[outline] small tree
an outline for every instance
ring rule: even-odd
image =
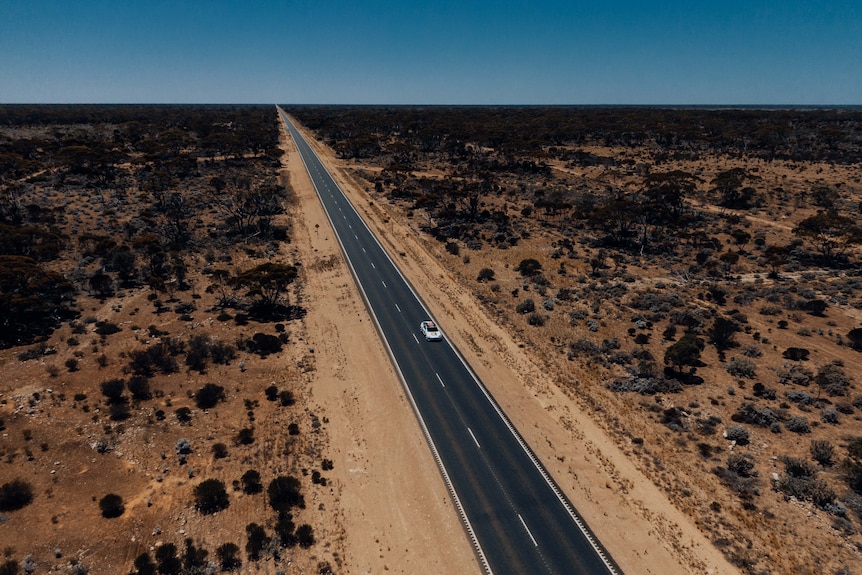
[[[151,399],[152,394],[149,381],[146,377],[139,375],[132,375],[129,379],[127,386],[134,400],[139,401]]]
[[[289,512],[292,507],[297,506],[301,508],[305,506],[304,498],[300,491],[300,484],[299,480],[292,476],[279,476],[271,481],[268,487],[268,494],[271,507],[278,512]]]
[[[307,548],[314,544],[315,541],[313,532],[313,528],[308,524],[303,524],[298,527],[296,531],[296,537],[300,546],[304,548]]]
[[[124,513],[125,509],[122,497],[116,494],[111,493],[104,496],[99,502],[99,506],[103,517],[108,518],[114,518],[119,517]]]
[[[0,512],[15,511],[20,509],[30,504],[33,499],[33,491],[30,484],[21,480],[14,480],[0,486]]]
[[[521,302],[516,306],[516,312],[520,314],[526,314],[531,313],[535,311],[535,303],[533,299],[529,298]]]
[[[195,505],[203,514],[212,514],[227,508],[230,502],[223,482],[217,479],[207,479],[194,488]]]
[[[284,390],[279,393],[279,399],[281,406],[286,407],[294,405],[296,401],[293,393],[289,390]]]
[[[214,459],[219,459],[226,458],[229,454],[227,447],[224,443],[219,442],[212,445],[212,451]]]
[[[691,373],[700,362],[700,355],[705,346],[704,341],[693,334],[686,333],[676,342],[668,348],[665,353],[664,360],[665,365],[671,365],[678,371],[682,371],[682,367],[691,367]]]
[[[280,543],[284,546],[291,547],[295,546],[298,541],[295,532],[296,525],[292,520],[292,515],[289,513],[279,513],[278,520],[275,526],[275,532],[279,539]]]
[[[793,347],[789,347],[782,354],[784,358],[794,361],[802,361],[807,360],[810,354],[810,351],[804,348]]]
[[[108,404],[114,404],[124,402],[123,394],[126,385],[124,379],[115,378],[103,382],[100,386],[102,392],[107,399]]]
[[[786,247],[774,245],[770,245],[763,251],[763,255],[770,267],[770,271],[769,275],[777,279],[779,274],[779,268],[786,264],[789,255],[789,251]]]
[[[183,556],[183,564],[185,573],[193,573],[198,572],[206,567],[207,563],[206,559],[209,553],[207,550],[196,546],[192,538],[186,538],[184,542],[185,544],[185,550]]]
[[[528,258],[522,260],[514,269],[524,277],[531,277],[536,275],[542,270],[542,266],[540,262],[533,258]]]
[[[837,257],[841,257],[850,246],[862,242],[862,231],[853,218],[841,215],[834,209],[820,212],[801,221],[793,231],[795,235],[808,240],[821,255],[826,262],[831,262]]]
[[[242,562],[238,556],[239,548],[235,543],[225,543],[217,548],[216,555],[218,557],[222,571],[232,571],[237,569],[241,566]]]
[[[826,301],[818,299],[813,299],[808,301],[804,305],[804,309],[813,315],[821,317],[823,316],[825,311],[828,307],[828,303]]]
[[[257,298],[259,303],[265,307],[275,306],[289,285],[298,277],[298,271],[296,267],[290,265],[271,262],[267,262],[238,274],[234,281],[236,286],[247,289],[247,296]]]
[[[739,324],[734,320],[722,317],[717,317],[709,334],[711,343],[715,346],[718,351],[724,351],[736,345],[734,338],[736,333],[740,331]]]
[[[190,424],[192,417],[192,413],[190,408],[184,406],[177,409],[175,412],[178,422],[182,425],[186,425]]]
[[[274,384],[265,389],[265,393],[267,400],[271,401],[275,401],[277,399],[279,390]]]
[[[196,335],[189,340],[187,353],[185,363],[191,369],[203,373],[206,371],[207,365],[211,357],[211,338],[207,335]]]
[[[145,552],[139,555],[134,561],[135,570],[134,575],[156,575],[157,570],[157,566],[153,561],[149,554]]]
[[[236,358],[236,349],[230,344],[217,341],[212,343],[210,350],[210,355],[214,363],[221,365],[228,365],[232,360]]]
[[[251,445],[254,441],[254,432],[252,428],[242,428],[239,432],[236,440],[238,444],[243,445]]]
[[[484,282],[493,281],[495,277],[495,273],[493,269],[489,268],[482,268],[479,272],[477,277],[477,281],[481,283]]]
[[[98,272],[89,278],[89,288],[98,298],[103,299],[114,294],[112,277],[104,273]]]
[[[255,523],[251,523],[246,526],[246,530],[248,538],[246,545],[246,551],[248,554],[250,560],[257,561],[260,557],[260,552],[270,543],[271,538],[267,536],[263,527]]]
[[[223,401],[225,398],[225,392],[224,387],[209,382],[196,392],[195,399],[196,404],[199,409],[210,409],[216,406],[219,401]]]
[[[255,470],[248,470],[243,475],[241,479],[244,494],[255,494],[262,491],[262,487],[260,474]]]
[[[156,560],[158,564],[158,572],[162,575],[178,575],[182,569],[182,565],[181,561],[177,556],[177,548],[175,544],[171,543],[166,543],[157,548],[155,552]]]

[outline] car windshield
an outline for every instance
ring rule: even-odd
[[[426,324],[426,327],[427,331],[431,332],[435,332],[437,331],[437,327],[433,324]]]

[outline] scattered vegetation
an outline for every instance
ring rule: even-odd
[[[842,569],[842,563],[818,549],[858,547],[859,515],[839,515],[848,490],[828,449],[853,430],[862,404],[853,374],[859,372],[862,329],[850,310],[861,309],[859,270],[862,241],[859,212],[862,115],[852,110],[706,110],[496,107],[490,108],[295,107],[288,110],[357,168],[351,174],[366,185],[374,203],[439,243],[440,263],[469,286],[490,317],[499,318],[531,356],[571,395],[595,412],[621,446],[631,448],[643,471],[712,535],[731,561],[747,572],[797,572],[805,563]],[[787,472],[779,477],[783,488],[771,492],[765,470],[780,456],[810,459],[822,469],[816,478],[837,494],[832,503],[817,493],[819,484]],[[786,495],[833,516],[835,531],[811,533],[803,510],[780,502]],[[797,565],[779,553],[765,533],[802,542],[818,536]],[[719,463],[715,445],[705,440],[724,427],[733,457]],[[676,434],[666,448],[631,441],[650,431]],[[698,491],[730,494],[735,501],[697,498]]]
[[[222,481],[225,471],[272,456],[269,434],[256,444],[252,426],[239,431],[240,454],[228,450],[237,428],[229,428],[239,389],[258,376],[264,359],[290,347],[291,323],[306,313],[293,299],[300,288],[300,262],[279,263],[291,233],[287,211],[290,192],[282,183],[279,123],[273,106],[0,106],[0,348],[13,348],[24,377],[14,379],[16,387],[38,366],[39,390],[18,398],[14,389],[4,389],[0,428],[10,439],[0,450],[4,462],[42,479],[9,481],[0,487],[0,522],[19,521],[14,513],[39,498],[69,501],[67,489],[78,477],[68,472],[66,455],[75,456],[80,445],[96,456],[117,455],[99,460],[99,480],[81,482],[82,494],[92,498],[92,510],[43,517],[43,504],[18,533],[31,533],[35,525],[62,523],[71,531],[89,514],[134,522],[141,509],[160,509],[154,495],[132,505],[110,491],[113,483],[125,480],[124,460],[136,460],[131,469],[151,469],[158,484],[179,471],[187,506],[220,522],[231,514],[231,498]],[[242,541],[205,549],[190,539],[174,541],[167,541],[118,569],[139,573],[195,573],[216,568],[240,570]],[[27,573],[36,567],[86,574],[88,567],[56,549],[53,559],[27,556]],[[318,455],[302,439],[293,437],[294,449],[279,449],[291,469]],[[211,446],[213,474],[184,485],[202,472],[191,443]],[[288,410],[297,403],[294,389],[277,391],[273,409]],[[263,479],[249,472],[242,478],[242,488],[249,496],[263,491]],[[292,529],[292,545],[307,531]],[[145,452],[135,438],[147,436]],[[264,547],[261,552],[277,554],[277,547]],[[167,456],[175,442],[176,459]],[[85,493],[96,484],[102,492]],[[50,475],[40,469],[51,464]]]

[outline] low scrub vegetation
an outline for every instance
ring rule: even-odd
[[[800,568],[778,552],[766,534],[793,541],[820,541],[804,546],[805,563],[838,573],[850,555],[840,560],[820,550],[853,548],[861,543],[858,516],[833,514],[848,492],[823,446],[818,447],[816,463],[824,469],[812,479],[785,472],[774,490],[766,472],[779,457],[814,457],[799,447],[818,440],[837,445],[853,429],[862,401],[853,375],[861,370],[862,333],[855,310],[862,308],[859,262],[862,255],[860,142],[862,116],[852,111],[605,109],[497,108],[489,109],[296,108],[289,109],[343,158],[364,166],[351,173],[392,216],[436,241],[441,264],[467,284],[490,317],[497,318],[558,385],[597,415],[624,449],[631,449],[646,474],[708,531],[733,563],[750,572],[796,572]],[[833,517],[834,531],[813,533],[803,510],[783,503],[785,497]],[[631,442],[631,437],[648,437],[650,428],[658,435],[673,433],[672,449]],[[723,426],[734,459],[716,461],[715,446],[701,438],[718,438]],[[819,481],[837,494],[831,501]],[[716,494],[705,501],[696,493]]]

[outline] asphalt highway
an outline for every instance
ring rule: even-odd
[[[622,573],[541,465],[495,401],[450,341],[426,342],[419,329],[421,320],[434,319],[331,177],[324,166],[282,110],[277,109],[296,144],[356,280],[413,407],[484,571],[498,575],[521,574],[593,575]]]

